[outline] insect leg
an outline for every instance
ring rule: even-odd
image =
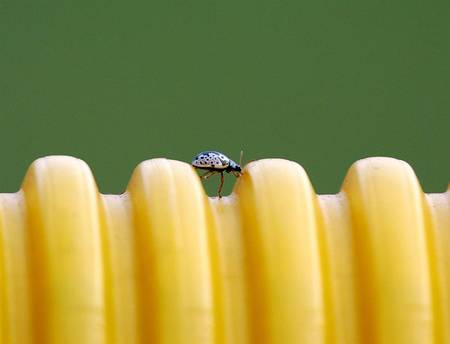
[[[213,175],[217,173],[216,171],[208,171],[199,177],[202,179],[206,179]]]
[[[240,172],[234,171],[230,172],[237,178],[241,176],[243,174]]]
[[[221,195],[222,188],[224,183],[224,176],[223,172],[220,172],[221,176],[221,180],[220,185],[218,190],[218,194],[219,198],[223,197]]]

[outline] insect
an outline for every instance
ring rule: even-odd
[[[218,195],[221,199],[221,193],[224,182],[224,172],[230,173],[237,177],[241,175],[241,170],[242,156],[243,152],[241,151],[240,163],[238,164],[224,154],[216,151],[205,151],[201,152],[195,156],[192,162],[192,166],[197,169],[206,170],[204,174],[199,177],[203,179],[206,179],[215,174],[220,173],[221,177],[220,184],[218,190]]]

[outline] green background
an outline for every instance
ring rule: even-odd
[[[66,154],[81,158],[90,165],[103,193],[119,193],[124,189],[134,168],[140,161],[154,157],[166,157],[190,162],[196,152],[207,149],[220,150],[237,160],[242,148],[247,160],[280,157],[298,161],[306,170],[319,193],[337,193],[349,166],[358,159],[370,156],[391,156],[407,161],[414,169],[426,192],[443,192],[450,179],[450,134],[449,39],[448,0],[434,1],[289,0],[281,1],[212,0],[208,1],[117,1],[110,0],[70,1],[30,1],[0,0],[0,191],[9,192],[18,190],[28,165],[36,158],[52,154]],[[218,182],[207,182],[212,195]],[[226,187],[230,190],[233,180],[228,176]]]

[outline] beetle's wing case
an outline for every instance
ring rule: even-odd
[[[222,170],[226,169],[229,165],[230,160],[223,154],[219,152],[212,151],[200,152],[193,160],[192,163],[194,167],[202,169],[209,169]]]

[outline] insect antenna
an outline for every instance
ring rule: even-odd
[[[239,166],[243,167],[242,166],[243,154],[243,150],[241,150],[240,155],[240,159]]]

